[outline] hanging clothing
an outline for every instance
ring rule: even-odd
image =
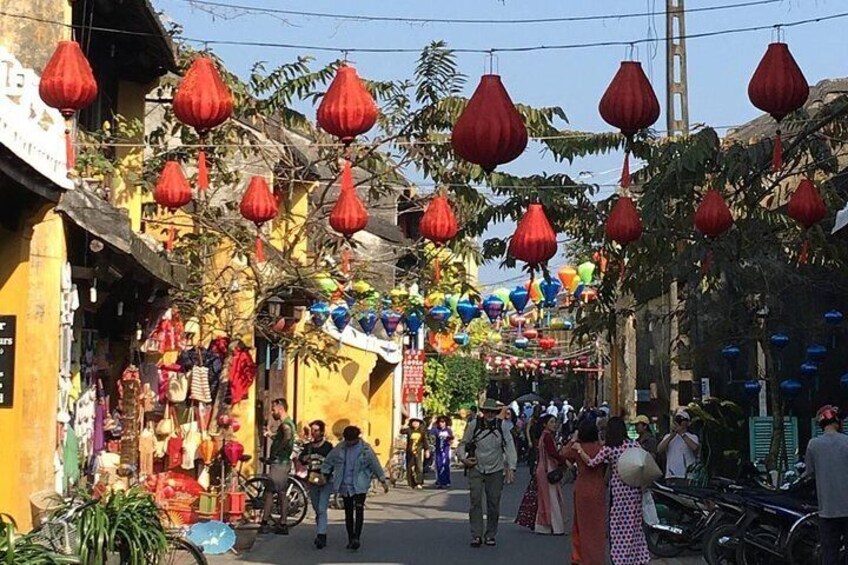
[[[546,428],[542,433],[539,444],[539,459],[535,471],[536,480],[538,491],[538,504],[534,532],[541,534],[563,535],[566,531],[565,524],[565,505],[561,482],[551,484],[547,477],[548,473],[557,469],[564,460],[557,451],[552,432]]]
[[[442,428],[436,427],[431,428],[430,433],[435,439],[434,454],[436,470],[436,485],[440,487],[449,487],[451,484],[451,448],[454,438],[454,434],[450,427]]]
[[[139,475],[143,477],[149,476],[153,474],[154,455],[156,450],[156,438],[154,433],[148,427],[139,434]]]
[[[77,436],[73,428],[69,424],[65,428],[65,434],[62,459],[64,472],[64,492],[66,492],[76,485],[80,478],[80,465]]]
[[[571,562],[583,565],[606,565],[606,560],[608,539],[607,532],[607,486],[605,478],[606,466],[588,467],[573,447],[573,441],[566,445],[564,454],[567,460],[576,463],[578,470],[573,489],[574,504],[572,534],[572,553]],[[590,458],[595,457],[601,449],[601,442],[581,443],[582,448]]]

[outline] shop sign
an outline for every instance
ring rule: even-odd
[[[14,392],[14,370],[16,335],[16,317],[7,315],[5,316],[0,316],[0,408],[11,408],[13,404]]]
[[[424,375],[425,353],[423,350],[405,350],[403,357],[403,363],[402,367],[403,377],[403,394],[404,398],[407,403],[419,403],[423,401],[424,391]]]

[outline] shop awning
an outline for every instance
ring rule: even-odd
[[[82,229],[105,242],[118,251],[132,257],[137,264],[155,278],[173,287],[180,287],[185,280],[186,274],[183,268],[170,262],[160,255],[131,230],[129,219],[122,210],[116,208],[96,195],[78,189],[67,191],[62,195],[56,208],[58,212],[62,213]]]

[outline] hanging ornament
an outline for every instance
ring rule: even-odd
[[[523,313],[529,301],[529,293],[527,289],[522,286],[518,286],[513,290],[509,294],[510,303],[519,315]]]
[[[349,308],[347,306],[339,305],[332,309],[330,313],[330,317],[334,325],[339,332],[343,332],[348,325],[351,317]]]
[[[372,96],[365,87],[354,68],[345,63],[337,71],[336,75],[318,107],[317,114],[317,122],[320,128],[341,140],[344,145],[350,145],[356,137],[367,132],[375,125],[378,114],[378,108]]]
[[[536,304],[541,305],[543,301],[543,294],[541,289],[541,285],[539,280],[532,279],[525,285],[529,293],[529,298],[532,303]]]
[[[627,196],[620,196],[613,206],[606,223],[605,230],[608,238],[622,246],[625,246],[639,239],[643,230],[641,221],[638,212],[632,199]]]
[[[760,381],[756,380],[749,380],[744,382],[744,392],[747,397],[752,400],[758,398],[760,392],[762,387]]]
[[[590,261],[586,261],[578,266],[577,270],[580,282],[586,285],[593,283],[594,272],[596,268],[596,265]]]
[[[827,210],[823,201],[813,182],[806,178],[801,180],[796,190],[788,202],[787,209],[788,215],[799,223],[806,231],[825,217]],[[800,263],[805,264],[808,258],[809,248],[809,241],[805,233],[799,257]]]
[[[771,335],[769,339],[771,346],[778,350],[782,350],[789,344],[790,340],[789,336],[785,334],[781,333],[776,333]]]
[[[387,336],[391,338],[395,333],[399,324],[403,317],[397,312],[387,310],[383,310],[381,317],[381,323]]]
[[[826,358],[827,354],[827,349],[825,346],[818,344],[810,344],[806,349],[806,353],[807,359],[814,362],[818,362],[822,361]]]
[[[276,218],[278,213],[278,203],[268,186],[264,176],[252,176],[240,204],[240,213],[245,219],[254,223],[257,230],[255,242],[255,253],[257,262],[265,261],[263,243],[261,239],[261,228],[263,224]]]
[[[464,326],[466,326],[478,316],[479,308],[468,300],[464,299],[458,302],[456,308],[457,313]]]
[[[430,318],[439,325],[442,326],[446,324],[449,320],[452,314],[450,309],[442,305],[438,305],[430,309],[429,314]]]
[[[791,401],[799,396],[803,388],[803,384],[794,379],[788,379],[781,381],[779,386],[781,397],[785,400]]]
[[[773,169],[776,173],[781,169],[783,159],[780,123],[784,117],[802,107],[807,101],[809,94],[809,86],[802,72],[785,43],[776,42],[770,44],[748,84],[748,96],[753,105],[762,111],[771,115],[778,123],[774,146]]]
[[[545,263],[555,255],[557,250],[556,235],[545,214],[542,204],[530,204],[526,212],[519,222],[508,246],[508,254],[518,260],[526,262],[532,273],[538,267]]]
[[[633,138],[638,132],[651,126],[657,121],[660,113],[659,102],[650,83],[639,62],[633,61],[623,61],[618,71],[602,97],[599,106],[600,116],[609,124],[618,128],[626,138],[625,155],[621,178],[621,186],[626,189],[631,185],[629,158]]]
[[[538,343],[540,348],[544,351],[548,351],[552,349],[556,346],[556,340],[551,337],[544,337],[539,339]]]
[[[226,442],[223,449],[224,456],[230,467],[235,467],[240,462],[241,458],[244,454],[244,447],[240,442],[231,440]]]
[[[805,361],[800,367],[800,374],[807,378],[816,376],[818,372],[819,368],[817,364],[810,361]]]
[[[498,75],[488,74],[482,76],[480,82],[468,103],[455,124],[451,136],[451,144],[455,153],[461,158],[482,167],[489,174],[498,166],[516,159],[527,148],[528,134],[522,118],[509,96]]]
[[[343,252],[343,272],[348,273],[350,269],[349,263],[350,259],[349,245],[353,235],[365,228],[368,222],[368,213],[358,195],[353,180],[351,160],[345,159],[343,165],[340,183],[341,187],[339,196],[329,216],[329,223],[332,228],[343,235],[347,241],[347,246]]]
[[[75,153],[71,134],[73,117],[75,113],[91,104],[97,96],[98,87],[90,65],[77,42],[73,41],[60,41],[55,51],[45,66],[39,84],[39,95],[44,103],[58,110],[65,120],[66,165],[68,170],[75,168]]]
[[[377,314],[372,310],[368,310],[359,317],[358,322],[360,327],[365,334],[370,336],[374,329],[378,320]]]
[[[505,305],[501,299],[493,295],[489,295],[482,303],[482,308],[491,323],[495,323],[503,313]]]
[[[694,222],[696,229],[708,238],[713,239],[718,237],[730,229],[733,224],[733,218],[729,208],[718,191],[710,189],[705,194],[695,213]],[[712,260],[712,249],[709,248],[702,264],[702,272],[710,271]]]
[[[434,267],[435,283],[439,283],[441,279],[440,251],[445,244],[456,236],[458,232],[458,223],[454,213],[446,197],[442,194],[438,194],[428,205],[419,223],[419,232],[423,238],[433,243],[436,248]]]
[[[405,326],[408,334],[413,335],[417,335],[423,323],[423,317],[421,311],[416,308],[407,312],[404,317]]]
[[[570,266],[566,266],[559,269],[557,274],[558,278],[562,282],[563,286],[566,290],[569,290],[571,286],[573,280],[577,279],[577,271],[574,267]]]
[[[841,311],[834,309],[828,311],[824,314],[824,318],[826,323],[831,326],[836,326],[840,325],[843,321],[844,317]]]
[[[546,306],[551,307],[556,306],[556,299],[563,286],[561,282],[557,279],[552,279],[548,278],[540,282],[540,290],[543,296]]]
[[[329,305],[324,302],[316,302],[310,306],[309,310],[313,324],[319,328],[323,326],[329,317],[330,312]]]
[[[182,123],[195,129],[202,146],[204,143],[209,131],[225,122],[233,114],[233,100],[231,91],[223,81],[212,58],[200,56],[194,60],[177,88],[172,105],[175,117]],[[200,191],[205,191],[209,186],[209,176],[205,150],[199,149],[197,164],[197,186]]]
[[[724,359],[730,363],[735,362],[739,358],[741,351],[739,347],[735,345],[729,345],[722,348],[721,354]]]
[[[528,327],[523,330],[523,336],[527,338],[527,339],[531,341],[535,340],[538,336],[538,330],[532,327]]]
[[[461,347],[467,346],[470,340],[469,334],[465,332],[458,332],[453,335],[453,339],[455,344]]]
[[[514,346],[519,349],[523,350],[527,348],[529,345],[529,341],[526,337],[520,336],[514,340]]]
[[[173,214],[192,200],[192,194],[189,184],[183,173],[179,163],[175,161],[167,161],[159,178],[153,194],[155,202],[159,205],[167,209]],[[172,250],[176,236],[176,227],[172,224],[169,231],[169,236],[165,246],[166,250]]]

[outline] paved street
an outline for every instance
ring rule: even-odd
[[[461,473],[454,473],[455,488],[451,490],[426,489],[422,491],[412,491],[405,487],[394,488],[389,494],[369,498],[361,549],[355,553],[345,549],[346,539],[342,511],[330,510],[329,548],[319,551],[312,546],[314,531],[311,512],[304,524],[293,529],[290,536],[262,536],[257,542],[252,552],[239,556],[232,555],[210,558],[210,565],[222,565],[236,563],[317,565],[342,565],[352,563],[423,565],[485,562],[489,565],[513,565],[530,561],[550,565],[570,563],[570,536],[558,537],[538,536],[512,523],[528,477],[527,468],[519,470],[519,482],[504,491],[502,524],[496,548],[470,549],[467,516],[468,496]],[[670,560],[657,560],[655,564],[694,565],[702,562],[698,557]]]

